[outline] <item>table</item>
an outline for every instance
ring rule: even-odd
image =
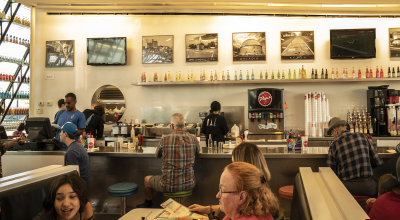
[[[118,220],[141,220],[143,216],[144,218],[145,219],[153,219],[164,209],[158,208],[136,208],[127,213]]]

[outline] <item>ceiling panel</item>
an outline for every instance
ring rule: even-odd
[[[287,13],[296,14],[338,14],[361,15],[400,15],[400,0],[310,0],[306,1],[298,0],[267,0],[218,0],[214,1],[204,0],[192,0],[188,1],[180,0],[151,0],[147,1],[131,0],[69,0],[16,0],[28,6],[34,6],[38,8],[46,9],[56,12],[60,11],[83,12],[99,11],[137,13],[225,13],[248,14],[283,14]]]

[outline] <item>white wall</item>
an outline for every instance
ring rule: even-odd
[[[400,89],[400,82],[348,83],[328,83],[245,85],[140,87],[130,84],[139,81],[141,72],[148,72],[148,79],[154,72],[163,73],[167,71],[186,73],[191,70],[198,76],[200,70],[224,70],[255,69],[257,78],[260,70],[274,71],[292,68],[298,69],[302,64],[309,70],[313,68],[326,68],[330,71],[332,67],[343,68],[362,67],[363,72],[366,66],[372,66],[374,71],[376,65],[385,67],[400,65],[399,60],[389,60],[388,35],[388,28],[400,27],[400,19],[380,18],[296,18],[253,16],[208,16],[170,15],[166,16],[142,15],[47,15],[45,10],[36,10],[33,38],[35,46],[32,56],[34,64],[32,70],[31,115],[53,117],[57,109],[56,104],[52,107],[43,107],[43,114],[36,114],[39,100],[53,100],[54,104],[68,92],[76,92],[78,99],[77,109],[89,108],[93,93],[102,85],[109,84],[119,87],[126,98],[127,113],[123,116],[128,120],[140,117],[140,106],[187,106],[208,106],[211,101],[218,100],[224,105],[247,107],[247,89],[263,87],[285,88],[285,100],[289,107],[286,113],[286,127],[291,128],[304,128],[304,119],[303,94],[308,91],[324,91],[330,100],[331,115],[344,117],[347,109],[353,106],[366,106],[366,91],[368,86],[375,85],[390,84],[390,88]],[[377,58],[361,60],[330,60],[329,55],[329,29],[344,29],[345,28],[376,28],[377,40],[376,38]],[[86,37],[117,37],[127,36],[128,62],[127,66],[86,66]],[[297,31],[313,30],[315,34],[315,59],[310,61],[280,61],[280,31]],[[232,32],[259,32],[265,30],[267,41],[267,61],[232,62]],[[218,33],[219,41],[219,61],[211,63],[185,63],[184,35],[197,33]],[[174,35],[174,64],[142,64],[141,57],[142,35]],[[49,40],[75,40],[75,68],[45,68],[45,42]],[[55,80],[45,80],[46,74],[54,74]]]

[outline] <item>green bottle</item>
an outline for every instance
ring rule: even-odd
[[[243,78],[242,71],[240,70],[239,80],[242,80]]]
[[[285,77],[285,74],[283,69],[282,74],[282,78],[284,81]]]
[[[291,70],[289,68],[288,79],[291,79]]]
[[[234,75],[235,80],[238,80],[237,71],[235,69],[235,77]]]
[[[249,71],[247,69],[246,80],[247,80],[251,79],[249,78],[250,76],[249,75]]]
[[[277,78],[280,79],[281,79],[281,75],[279,69],[278,72]]]
[[[255,79],[254,70],[252,70],[251,79],[254,80]]]
[[[263,74],[261,70],[260,72],[260,80],[264,79],[263,78]]]
[[[274,79],[274,71],[272,71],[271,79]]]
[[[265,78],[267,81],[268,77],[268,72],[266,70],[265,74]]]

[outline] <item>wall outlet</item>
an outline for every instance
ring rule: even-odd
[[[53,101],[51,100],[47,100],[46,102],[46,106],[51,107],[53,105]]]
[[[36,110],[36,114],[43,114],[43,109],[41,108],[37,108]]]
[[[45,77],[46,80],[54,80],[55,77],[54,74],[50,73],[48,74],[46,74]]]
[[[39,101],[38,105],[40,106],[44,106],[44,101]]]

